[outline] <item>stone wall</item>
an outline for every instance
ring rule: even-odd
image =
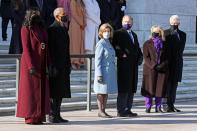
[[[138,34],[140,44],[143,45],[144,41],[148,38],[150,34],[150,30],[151,26],[156,24],[161,26],[165,29],[169,28],[169,17],[172,15],[176,14],[180,16],[181,22],[180,29],[186,32],[187,34],[187,42],[186,46],[195,46],[196,44],[195,40],[196,32],[196,26],[197,6],[197,0],[127,0],[127,8],[126,13],[132,16],[133,16],[134,20],[133,30]]]

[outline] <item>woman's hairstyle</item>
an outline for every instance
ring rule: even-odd
[[[98,33],[99,37],[99,38],[103,38],[103,33],[107,27],[108,28],[110,29],[110,38],[113,38],[113,28],[110,24],[106,23],[104,24],[102,24],[99,29],[99,35]]]
[[[157,25],[153,25],[151,28],[151,36],[152,38],[152,33],[153,33],[155,28],[159,29],[159,34],[162,40],[166,40],[165,39],[164,31],[161,26]]]
[[[30,28],[35,25],[40,26],[38,27],[44,28],[44,22],[41,17],[40,12],[38,8],[32,8],[28,10],[27,9],[26,14],[24,20],[23,25],[29,27]],[[39,17],[39,21],[37,21],[38,19]],[[36,16],[36,20],[35,18]]]

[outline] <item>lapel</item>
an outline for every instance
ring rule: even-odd
[[[47,42],[45,41],[46,39],[46,32],[45,32],[41,29],[40,29],[33,27],[31,30],[32,33],[35,37],[40,43],[43,42]],[[41,33],[41,34],[40,35],[40,33]]]

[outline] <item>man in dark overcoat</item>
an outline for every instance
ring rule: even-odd
[[[118,2],[115,0],[97,0],[98,3],[100,8],[100,13],[101,25],[105,23],[109,23],[114,29],[114,30],[119,29],[119,23],[120,15]]]
[[[123,117],[133,116],[137,116],[137,114],[136,113],[132,113],[131,111],[133,100],[134,92],[135,94],[137,89],[138,75],[138,67],[142,62],[142,53],[139,44],[137,36],[131,29],[133,22],[133,18],[127,15],[123,17],[122,24],[123,28],[118,30],[114,33],[113,41],[113,45],[115,49],[117,57],[117,67],[118,85],[118,89],[117,106],[118,114],[116,115]]]
[[[70,86],[70,74],[71,64],[70,60],[69,43],[69,39],[68,30],[66,26],[65,26],[68,19],[67,18],[67,14],[65,13],[63,8],[56,8],[54,11],[54,15],[55,19],[54,23],[48,28],[49,46],[49,51],[50,53],[52,66],[51,66],[49,71],[50,79],[50,84],[51,110],[51,114],[49,118],[49,121],[53,123],[66,122],[68,122],[68,120],[64,120],[60,115],[60,108],[62,101],[63,98],[69,98],[71,97]]]
[[[9,21],[11,21],[12,26],[13,28],[13,20],[11,6],[11,0],[1,0],[0,7],[0,14],[2,18],[2,37],[3,41],[6,41],[7,39],[7,29]]]
[[[183,52],[185,47],[186,39],[186,33],[182,31],[178,28],[180,24],[180,21],[179,16],[175,15],[174,15],[170,17],[170,25],[171,25],[170,29],[165,30],[164,35],[165,33],[166,41],[169,45],[168,46],[168,52],[169,70],[169,75],[167,97],[167,112],[178,112],[182,111],[174,107],[174,105],[176,97],[176,92],[178,84],[179,81],[180,83],[182,79],[183,61]]]

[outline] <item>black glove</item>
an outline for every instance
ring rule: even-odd
[[[157,64],[154,68],[157,72],[164,73],[166,72],[164,68],[162,68],[164,67],[160,65],[162,64]]]
[[[36,74],[36,70],[33,68],[29,69],[30,76],[31,75],[35,75]]]
[[[103,81],[103,77],[102,76],[98,76],[97,79],[98,83],[101,83],[102,85]]]

